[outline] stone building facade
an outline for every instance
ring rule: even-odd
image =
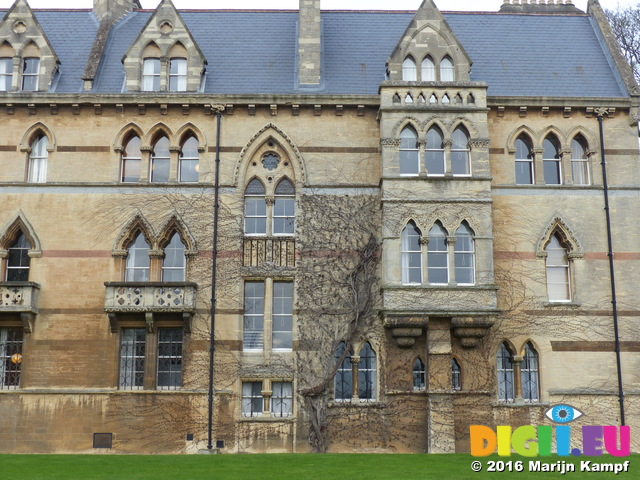
[[[31,10],[26,0],[17,0],[0,21],[0,441],[1,452],[48,452],[191,453],[210,445],[222,452],[469,452],[469,425],[551,425],[546,415],[553,405],[568,404],[584,414],[574,425],[620,425],[621,397],[634,451],[639,451],[640,363],[640,247],[638,135],[638,87],[616,44],[598,1],[590,0],[586,14],[568,2],[505,2],[498,12],[441,13],[431,0],[425,0],[416,12],[321,12],[319,0],[301,0],[299,11],[177,11],[170,0],[162,0],[155,10],[142,10],[137,0],[95,0],[93,10]],[[211,438],[208,434],[210,343],[214,331]],[[613,313],[608,232],[612,238],[616,296]],[[614,325],[618,325],[619,380]],[[605,192],[609,200],[610,228],[605,213]]]

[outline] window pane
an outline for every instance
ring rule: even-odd
[[[187,75],[187,60],[180,58],[172,58],[170,61],[170,70],[169,91],[186,91]]]
[[[28,281],[30,261],[28,253],[30,246],[25,235],[21,232],[13,244],[9,247],[6,270],[6,281]]]
[[[523,185],[529,184],[533,184],[533,170],[532,172],[533,165],[531,161],[515,161],[516,175],[516,184]]]
[[[179,169],[180,170],[179,177],[179,182],[192,182],[194,183],[198,181],[199,163],[198,141],[193,137],[189,137],[184,143],[180,152]]]
[[[455,77],[454,72],[454,67],[452,61],[447,57],[442,59],[440,66],[440,80],[444,82],[454,81]]]
[[[413,368],[413,389],[417,391],[424,390],[426,385],[426,374],[424,364],[421,359],[417,358],[414,363]]]
[[[421,76],[423,82],[430,81],[436,81],[436,74],[434,62],[431,58],[428,57],[423,60],[421,67]]]
[[[498,363],[497,367],[498,379],[498,392],[499,400],[505,402],[510,402],[514,400],[513,364],[513,359],[511,354],[503,343],[498,354]]]
[[[334,396],[335,400],[350,400],[352,397],[352,371],[350,359],[351,355],[347,353],[344,359],[340,364],[335,377],[334,392]],[[341,357],[346,349],[344,342],[341,342],[337,350],[336,349],[335,360],[338,361]]]
[[[372,349],[368,341],[360,352],[360,361],[358,365],[358,395],[361,400],[374,400],[376,397],[376,358],[375,353]]]
[[[414,60],[408,57],[404,61],[402,65],[402,81],[417,81],[417,72],[416,65]]]
[[[149,250],[149,246],[146,241],[143,234],[141,232],[128,250],[128,254],[126,262],[125,279],[127,281],[141,281],[146,282],[149,278],[150,259],[148,254]]]
[[[23,329],[19,327],[0,327],[0,389],[14,389],[20,386],[21,366],[23,358]]]
[[[553,161],[543,160],[545,184],[561,184],[560,167],[560,161]]]
[[[263,409],[262,385],[262,382],[242,382],[242,416],[253,417],[262,415]]]
[[[11,58],[0,58],[0,91],[10,91],[11,89],[12,78],[13,66],[13,62]]]
[[[145,353],[146,329],[127,328],[122,330],[120,356],[120,376],[119,385],[121,389],[131,389],[142,388],[144,383],[144,369]]]
[[[403,230],[401,237],[402,274],[402,282],[405,284],[420,284],[422,281],[422,248],[420,244],[420,240],[421,232],[413,222],[409,222]]]
[[[293,282],[273,282],[272,317],[272,341],[274,349],[292,349],[293,310]]]
[[[254,350],[263,348],[264,310],[264,282],[245,281],[244,306],[243,343],[244,350]]]
[[[174,233],[169,244],[165,248],[165,255],[162,266],[162,277],[163,281],[172,282],[180,282],[185,280],[186,266],[185,247],[180,238],[179,233]]]
[[[290,416],[292,413],[293,398],[292,391],[292,384],[289,382],[273,382],[272,385],[271,410],[272,414],[277,417],[283,417]]]
[[[158,340],[157,387],[163,389],[175,389],[182,386],[182,362],[183,332],[181,328],[160,328],[158,331]]]
[[[22,90],[27,91],[36,91],[38,88],[38,79],[40,60],[39,58],[25,58],[23,61],[23,67]]]
[[[151,58],[147,59],[144,59],[143,72],[143,80],[142,91],[158,91],[160,86],[160,60],[156,58]]]

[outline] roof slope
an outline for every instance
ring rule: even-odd
[[[457,12],[443,14],[472,60],[471,80],[489,84],[488,94],[495,96],[603,97],[626,97],[627,93],[590,17],[583,15],[532,15]],[[296,69],[297,11],[184,11],[179,12],[208,61],[204,93],[237,94],[298,94]],[[322,39],[323,43],[322,84],[315,94],[377,94],[379,84],[384,80],[386,62],[413,16],[412,12],[352,11],[322,11]],[[60,59],[60,78],[56,88],[57,93],[76,93],[82,91],[82,72],[99,25],[90,11],[35,10],[36,15]],[[148,11],[136,11],[118,23],[111,32],[94,86],[95,93],[121,93],[124,85],[122,58],[152,14]]]

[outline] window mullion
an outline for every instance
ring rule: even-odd
[[[264,324],[263,333],[264,351],[271,351],[273,346],[272,335],[273,323],[272,319],[273,307],[273,278],[265,278],[264,299]]]
[[[152,390],[156,388],[157,364],[157,347],[158,337],[157,339],[157,329],[152,332],[147,331],[146,339],[145,356],[144,385],[144,390]],[[153,316],[153,313],[147,313],[148,316]]]

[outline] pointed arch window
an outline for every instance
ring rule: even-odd
[[[255,178],[250,181],[245,190],[245,234],[252,235],[265,235],[267,223],[267,209],[265,195],[265,188],[261,181]]]
[[[344,359],[340,362],[334,380],[334,399],[338,401],[344,401],[351,400],[353,389],[352,369],[351,360],[351,356],[348,352]],[[346,346],[344,342],[340,342],[335,354],[335,361],[338,362],[345,352]]]
[[[425,57],[422,62],[421,67],[421,77],[423,82],[436,81],[436,70],[435,65],[431,57]]]
[[[403,62],[402,67],[402,81],[417,81],[417,70],[415,61],[411,57],[407,57]]]
[[[162,136],[154,143],[151,155],[151,167],[150,181],[155,183],[162,182],[169,182],[170,161],[169,140],[166,136]]]
[[[8,248],[8,255],[6,265],[6,281],[28,281],[29,276],[30,260],[28,253],[31,247],[24,233],[20,232],[17,238]]]
[[[475,256],[474,233],[466,222],[463,222],[456,231],[455,236],[454,252],[455,274],[455,280],[457,284],[471,285],[475,283]]]
[[[121,176],[121,181],[126,183],[131,182],[140,182],[141,164],[141,139],[137,136],[132,136],[126,144],[122,155]]]
[[[361,400],[376,400],[376,355],[369,342],[366,342],[360,353],[360,360],[358,366],[358,398]]]
[[[416,359],[413,365],[413,391],[424,391],[426,387],[426,375],[425,366],[423,362],[420,358],[416,358]]]
[[[38,79],[39,81],[40,58],[23,58],[22,79],[22,91],[37,91],[39,84]]]
[[[556,137],[552,135],[548,135],[543,142],[543,163],[545,184],[550,185],[558,185],[562,183],[560,149],[560,145]]]
[[[590,185],[589,162],[588,153],[588,144],[582,135],[578,135],[573,138],[571,145],[571,159],[573,183],[576,185]]]
[[[0,59],[0,91],[9,91],[11,90],[13,71],[13,61],[11,57],[5,57]]]
[[[406,127],[401,131],[400,138],[400,160],[399,158],[400,175],[419,175],[419,159],[418,136],[414,129],[410,127]]]
[[[198,140],[193,136],[189,136],[182,144],[179,155],[179,181],[185,183],[194,183],[198,182],[199,164],[199,153],[198,149],[199,145]]]
[[[420,242],[421,232],[414,222],[410,220],[403,230],[401,236],[401,250],[402,272],[402,280],[403,284],[422,284],[422,249]]]
[[[535,402],[539,401],[539,369],[538,354],[530,342],[527,342],[525,346],[525,350],[521,366],[522,390],[522,394],[525,402]]]
[[[142,88],[143,91],[160,91],[160,82],[161,64],[159,58],[145,58],[143,61]]]
[[[552,235],[544,251],[547,253],[546,262],[547,290],[549,302],[569,302],[571,299],[571,290],[568,251],[558,234]]]
[[[451,157],[451,165],[453,176],[468,176],[471,172],[470,168],[469,147],[469,136],[467,131],[463,126],[459,126],[454,131],[452,136]]]
[[[38,134],[31,144],[31,151],[29,155],[28,181],[32,183],[43,183],[46,181],[48,158],[48,140],[47,136],[43,134]]]
[[[180,282],[185,281],[186,275],[186,265],[185,246],[182,241],[179,234],[177,232],[173,234],[169,243],[164,249],[164,258],[162,264],[162,281],[169,282]]]
[[[187,58],[171,58],[169,68],[169,91],[185,92],[187,88]]]
[[[445,156],[443,139],[444,139],[442,132],[436,125],[428,130],[426,138],[425,159],[425,163],[428,175],[437,176],[443,176],[445,171]]]
[[[448,260],[447,233],[440,223],[436,222],[430,230],[427,252],[428,274],[428,282],[431,284],[448,284],[449,280]]]
[[[293,185],[287,178],[283,178],[278,184],[275,189],[273,212],[273,235],[293,235],[295,228],[295,190]]]
[[[127,255],[125,273],[125,281],[142,282],[149,281],[150,267],[149,246],[143,234],[139,233],[132,244],[127,251]]]
[[[516,184],[523,185],[533,184],[534,182],[533,155],[531,143],[528,137],[524,135],[520,135],[515,142],[515,170]]]
[[[442,59],[440,63],[440,80],[443,82],[453,82],[455,79],[454,66],[452,60],[447,56]]]
[[[461,379],[462,381],[461,373],[461,369],[460,365],[455,358],[452,358],[451,364],[452,370],[452,390],[461,390]]]
[[[514,373],[513,354],[507,345],[503,343],[500,348],[497,359],[498,391],[498,399],[502,402],[514,402]]]

